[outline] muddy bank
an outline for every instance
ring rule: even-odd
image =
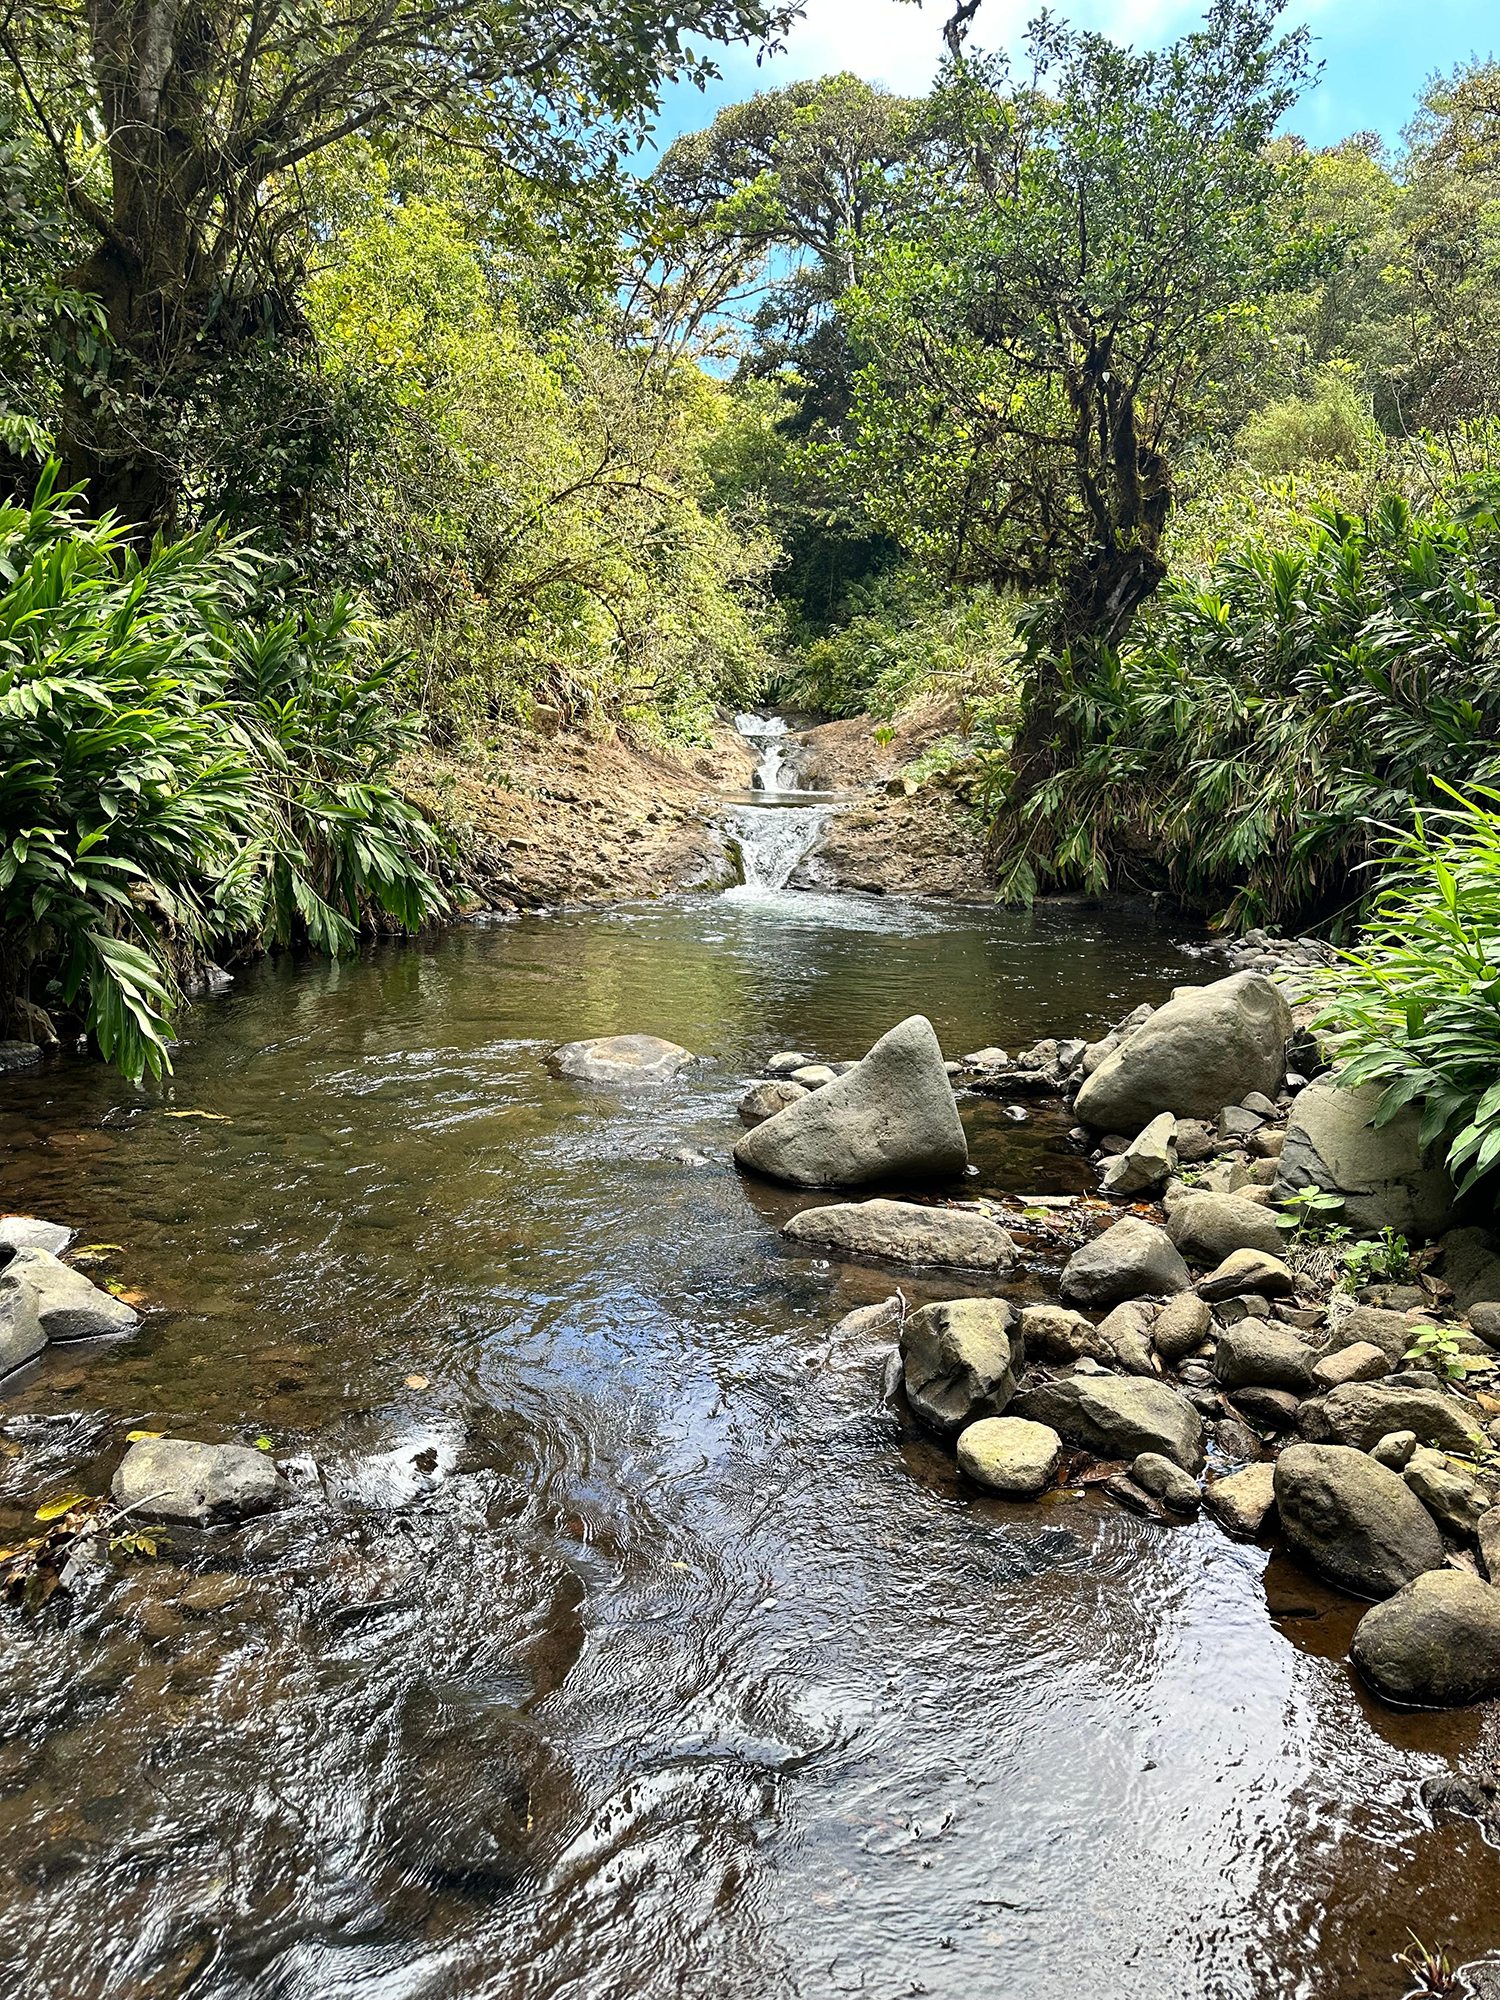
[[[418,804],[451,830],[457,841],[460,892],[470,908],[527,909],[562,903],[609,903],[685,888],[718,888],[735,878],[713,818],[718,799],[748,786],[755,758],[742,737],[727,723],[716,727],[711,745],[660,747],[573,732],[547,737],[519,730],[507,732],[496,751],[484,757],[426,756],[411,761],[402,772],[403,785]]]
[[[427,755],[408,764],[402,774],[412,798],[454,833],[458,844],[460,893],[467,908],[509,911],[567,904],[603,904],[689,889],[719,889],[736,880],[736,862],[726,845],[720,818],[724,805],[750,789],[758,752],[725,719],[707,746],[658,746],[577,732],[546,736],[519,730],[508,732],[495,752],[482,757]],[[965,765],[919,781],[902,774],[960,726],[952,705],[930,704],[903,718],[882,741],[873,718],[860,717],[792,729],[785,738],[784,779],[791,788],[845,795],[786,886],[800,889],[969,900],[986,900],[990,890],[982,832],[973,810]]]

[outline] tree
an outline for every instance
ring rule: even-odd
[[[1238,323],[1274,294],[1306,285],[1314,242],[1287,225],[1287,168],[1267,153],[1273,131],[1309,72],[1307,32],[1274,38],[1281,0],[1214,0],[1201,29],[1160,52],[1139,53],[1043,17],[1029,31],[1032,79],[1014,88],[1003,60],[960,60],[941,79],[933,114],[946,136],[946,157],[905,177],[900,207],[866,248],[866,274],[840,306],[852,334],[874,357],[860,375],[852,441],[830,457],[864,492],[870,514],[950,584],[996,584],[1043,598],[1044,616],[1032,627],[1033,698],[1024,750],[1033,757],[1054,734],[1055,698],[1067,671],[1120,639],[1166,572],[1159,544],[1174,501],[1174,462],[1213,388],[1213,367]]]
[[[306,337],[298,300],[307,218],[306,176],[311,162],[356,133],[382,139],[414,134],[495,154],[527,180],[557,189],[615,167],[622,145],[637,137],[664,81],[714,73],[688,38],[753,42],[772,36],[798,12],[793,0],[615,0],[605,9],[586,0],[202,0],[60,0],[45,9],[14,0],[0,8],[0,51],[63,180],[69,210],[93,240],[72,284],[98,300],[115,359],[106,389],[73,377],[63,413],[68,473],[89,478],[92,500],[141,525],[172,519],[180,479],[158,435],[224,359],[256,348],[275,357]]]

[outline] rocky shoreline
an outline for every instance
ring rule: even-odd
[[[1255,1537],[1276,1526],[1295,1557],[1326,1582],[1373,1605],[1357,1626],[1350,1656],[1368,1685],[1395,1705],[1453,1707],[1500,1694],[1500,1394],[1500,1245],[1461,1221],[1451,1185],[1419,1152],[1414,1118],[1373,1131],[1371,1094],[1340,1089],[1277,982],[1258,969],[1178,992],[1162,1009],[1143,1008],[1099,1041],[1044,1042],[1014,1059],[992,1048],[946,1064],[920,1016],[891,1032],[861,1064],[820,1064],[799,1051],[776,1057],[740,1103],[752,1131],[734,1150],[740,1168],[804,1187],[941,1186],[953,1178],[953,1093],[1055,1092],[1069,1097],[1101,1175],[1102,1202],[860,1198],[803,1210],[783,1228],[790,1247],[845,1260],[922,1267],[1008,1284],[1022,1273],[1022,1244],[1069,1243],[1052,1302],[1017,1305],[988,1291],[908,1310],[902,1294],[847,1317],[838,1333],[896,1332],[883,1375],[887,1401],[946,1442],[974,1486],[1013,1502],[1100,1484],[1113,1501],[1166,1524],[1205,1512],[1229,1535]],[[1316,946],[1281,955],[1254,938],[1244,947],[1289,978],[1322,961]],[[1334,1211],[1348,1219],[1332,1241],[1310,1223]]]

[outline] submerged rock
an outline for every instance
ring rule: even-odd
[[[940,1268],[1004,1272],[1015,1266],[1017,1252],[1010,1236],[1001,1226],[973,1211],[927,1207],[882,1198],[863,1202],[835,1204],[803,1211],[784,1225],[783,1236],[800,1247],[821,1248],[840,1254]]]
[[[914,1412],[937,1429],[951,1433],[1004,1411],[1014,1394],[1016,1373],[1024,1364],[1024,1348],[1017,1311],[1004,1300],[977,1298],[932,1304],[910,1315],[901,1331],[900,1346],[907,1399]]]
[[[1057,1433],[1048,1426],[1009,1415],[984,1419],[967,1427],[958,1438],[957,1454],[960,1467],[974,1482],[1008,1497],[1031,1498],[1042,1492],[1050,1484],[1062,1456],[1062,1443]]]
[[[580,1041],[561,1046],[548,1058],[549,1066],[562,1076],[586,1083],[620,1086],[664,1084],[697,1060],[689,1050],[653,1035],[625,1034]]]
[[[737,1108],[738,1114],[747,1124],[758,1124],[786,1109],[806,1096],[808,1091],[805,1086],[790,1079],[760,1081],[751,1086],[740,1099]]]
[[[1063,1298],[1083,1305],[1108,1306],[1146,1295],[1171,1295],[1189,1290],[1191,1277],[1181,1257],[1164,1231],[1140,1217],[1126,1216],[1072,1254],[1062,1273],[1061,1288]]]
[[[254,1448],[163,1438],[138,1441],[126,1454],[114,1476],[111,1493],[118,1507],[129,1508],[137,1518],[176,1521],[197,1525],[236,1520],[265,1511],[277,1503],[285,1489],[268,1454]]]
[[[1444,1562],[1442,1539],[1429,1513],[1398,1474],[1357,1449],[1339,1445],[1294,1444],[1284,1449],[1275,1467],[1275,1496],[1282,1527],[1292,1548],[1318,1572],[1353,1595],[1377,1599],[1389,1596],[1420,1574]]]
[[[1168,1219],[1168,1233],[1184,1259],[1214,1269],[1238,1251],[1249,1249],[1275,1259],[1285,1244],[1272,1211],[1240,1194],[1214,1193],[1189,1193],[1175,1203]]]
[[[1077,1096],[1077,1116],[1091,1128],[1136,1133],[1164,1111],[1181,1118],[1216,1119],[1224,1105],[1239,1102],[1249,1090],[1260,1089],[1274,1097],[1283,1082],[1286,1042],[1292,1031],[1291,1013],[1277,985],[1260,974],[1246,971],[1202,988],[1184,989],[1126,1037],[1088,1076]]]
[[[1372,1123],[1384,1092],[1378,1083],[1351,1090],[1320,1080],[1297,1096],[1280,1156],[1275,1187],[1279,1200],[1313,1185],[1344,1197],[1343,1220],[1357,1232],[1376,1233],[1387,1226],[1407,1235],[1435,1235],[1448,1225],[1457,1197],[1446,1168],[1419,1148],[1420,1106],[1407,1106],[1377,1130]]]
[[[1350,1654],[1364,1678],[1387,1700],[1412,1706],[1445,1707],[1463,1706],[1500,1695],[1500,1590],[1463,1570],[1435,1568],[1419,1576],[1364,1615],[1356,1629]]]
[[[895,1179],[945,1181],[960,1175],[968,1163],[967,1143],[937,1037],[926,1017],[912,1016],[881,1038],[861,1063],[749,1132],[733,1150],[738,1166],[797,1187],[861,1186]]]
[[[1190,1472],[1197,1469],[1203,1458],[1201,1418],[1183,1396],[1164,1383],[1150,1378],[1078,1373],[1020,1391],[1012,1413],[1049,1426],[1067,1440],[1107,1458],[1133,1458],[1143,1452],[1159,1452]]]

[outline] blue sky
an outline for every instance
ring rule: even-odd
[[[1375,129],[1394,143],[1411,114],[1418,90],[1428,76],[1475,55],[1500,51],[1500,14],[1493,0],[1292,0],[1285,19],[1309,24],[1325,67],[1323,79],[1286,122],[1312,144],[1331,143],[1356,130]],[[687,88],[669,94],[659,129],[664,140],[707,123],[717,107],[781,83],[847,68],[897,90],[915,93],[928,85],[934,69],[951,0],[927,0],[922,8],[896,0],[809,0],[803,21],[791,36],[786,54],[758,68],[752,57],[730,51],[720,58],[725,78],[706,96]],[[1120,40],[1143,45],[1168,40],[1201,17],[1201,6],[1171,0],[1054,0],[1053,11],[1078,25],[1102,28]],[[987,48],[1015,48],[1041,0],[983,0],[975,28],[974,43]]]

